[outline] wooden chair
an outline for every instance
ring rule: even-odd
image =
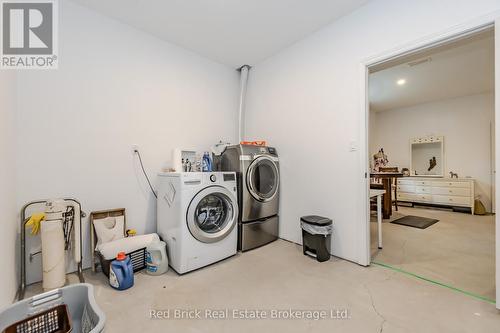
[[[392,178],[391,181],[391,187],[394,191],[394,197],[393,201],[395,208],[396,211],[398,211],[397,196],[397,178]],[[398,173],[399,172],[399,168],[397,167],[380,167],[379,170],[381,172],[394,172]]]

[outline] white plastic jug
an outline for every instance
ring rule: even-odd
[[[154,241],[146,248],[147,266],[146,272],[151,275],[160,275],[165,273],[168,269],[168,260],[166,252],[166,243],[162,241]]]

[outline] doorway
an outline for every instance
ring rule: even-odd
[[[368,221],[367,237],[371,246],[368,256],[372,262],[496,303],[495,285],[497,281],[495,255],[495,215],[495,154],[495,90],[494,64],[496,59],[494,24],[486,24],[478,28],[464,29],[446,37],[366,65],[365,72],[367,83],[364,92],[369,92],[365,109],[366,115],[365,132],[367,136],[366,149],[367,181],[364,185]],[[390,210],[385,207],[382,226],[383,248],[378,250],[376,214],[369,214],[369,201],[369,184],[374,181],[385,190],[384,183],[373,174],[379,171],[380,166],[395,174],[390,179],[390,201],[385,193],[383,202],[389,202]],[[489,73],[490,77],[483,87],[471,74],[463,73],[470,87],[459,87],[456,76],[446,83],[443,78],[457,67],[464,66],[476,56],[483,51],[482,61],[466,68]],[[479,137],[472,132],[458,130],[460,122],[468,123],[471,130],[476,125],[481,141],[479,145],[473,141]],[[418,229],[418,221],[406,221],[408,216],[432,220],[424,229]],[[476,198],[480,200],[487,215],[479,216],[473,214],[479,208]],[[466,159],[472,156],[469,144],[477,150],[484,152],[479,158]],[[471,170],[463,167],[463,163],[480,169],[485,166],[485,170]],[[405,71],[419,77],[402,75]],[[486,59],[491,63],[489,69]],[[455,62],[453,66],[445,63]]]

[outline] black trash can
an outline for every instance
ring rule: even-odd
[[[308,255],[316,258],[320,262],[328,261],[330,258],[331,242],[332,228],[333,230],[332,220],[328,218],[315,215],[308,216],[304,216],[300,218],[301,223],[303,243],[303,251],[304,255]]]

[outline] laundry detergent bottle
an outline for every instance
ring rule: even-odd
[[[160,275],[165,273],[168,269],[168,260],[166,252],[166,243],[162,241],[155,241],[150,244],[146,249],[146,254],[147,268],[146,272],[151,275]]]
[[[129,288],[133,286],[134,282],[134,276],[133,267],[130,258],[123,252],[119,252],[115,260],[112,261],[110,266],[109,281],[110,285],[114,288],[118,290],[124,290]]]
[[[205,172],[211,172],[212,170],[212,161],[209,152],[205,152],[202,159],[202,171]]]

